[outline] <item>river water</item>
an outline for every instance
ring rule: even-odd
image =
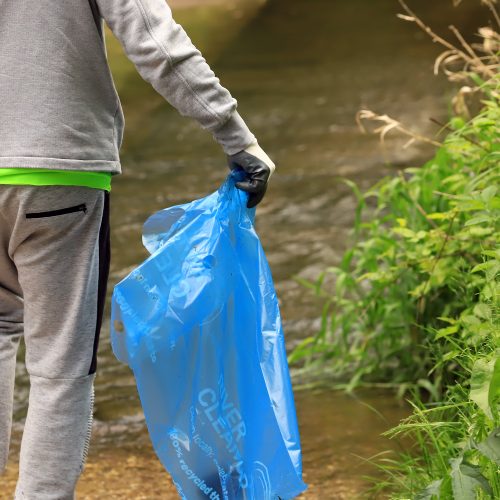
[[[325,266],[337,264],[347,245],[354,214],[355,201],[338,176],[345,176],[366,188],[399,166],[417,165],[432,155],[432,148],[415,145],[402,150],[405,138],[389,137],[383,150],[374,135],[363,135],[356,126],[355,113],[364,107],[393,116],[417,132],[432,136],[438,129],[428,119],[446,120],[452,90],[443,77],[432,75],[432,66],[439,49],[413,26],[395,17],[400,10],[395,0],[233,0],[172,0],[175,19],[183,25],[223,83],[238,100],[240,113],[278,167],[265,198],[257,210],[256,226],[271,267],[280,304],[288,350],[318,328],[321,303],[293,277],[315,278]],[[145,429],[133,378],[129,370],[115,360],[109,345],[109,301],[113,286],[148,256],[140,241],[141,225],[150,214],[165,207],[202,197],[216,190],[228,172],[221,148],[196,122],[182,117],[138,75],[108,30],[107,35],[108,55],[125,114],[126,128],[121,155],[124,174],[115,179],[111,195],[112,257],[106,314],[100,343],[94,433],[88,464],[79,486],[79,498],[177,498],[171,482],[154,456]],[[374,472],[361,458],[397,446],[378,435],[406,414],[408,410],[396,402],[391,394],[371,391],[352,396],[326,391],[318,392],[297,390],[295,394],[304,458],[304,479],[310,486],[302,498],[359,498],[367,485],[362,476]],[[447,1],[418,0],[418,12],[442,34],[451,22],[470,34],[477,25],[478,8],[468,4],[454,10]],[[20,352],[11,463],[0,490],[0,498],[9,498],[14,486],[20,434],[27,407],[28,381]]]

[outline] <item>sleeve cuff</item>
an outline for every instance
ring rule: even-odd
[[[256,137],[251,132],[238,112],[235,110],[229,119],[220,127],[212,131],[213,137],[221,146],[226,154],[229,155],[235,154],[243,150],[251,144],[257,141]]]

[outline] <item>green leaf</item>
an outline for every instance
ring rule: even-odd
[[[467,199],[462,202],[461,202],[457,205],[457,209],[461,211],[471,211],[482,210],[486,208],[484,202],[481,200]]]
[[[485,456],[500,466],[500,427],[495,428],[486,439],[476,445],[477,449]]]
[[[471,387],[470,394],[470,399],[478,405],[489,418],[493,420],[493,412],[496,412],[493,407],[500,394],[500,357],[497,356],[490,360],[483,358],[476,360],[473,366],[470,382]]]
[[[451,350],[453,351],[449,351],[443,355],[442,360],[442,361],[446,361],[445,362],[450,360],[453,359],[460,354],[461,354],[461,351],[455,350]]]
[[[453,495],[454,500],[474,500],[476,497],[476,490],[479,488],[484,490],[487,494],[492,495],[492,489],[486,478],[482,475],[479,467],[474,465],[463,463],[463,456],[455,459],[450,460]]]
[[[493,231],[493,227],[483,227],[471,226],[468,231],[471,235],[476,236],[486,236],[492,233]]]
[[[488,320],[491,318],[492,314],[491,309],[489,305],[484,303],[480,303],[476,304],[473,310],[475,315],[476,316],[480,318]]]
[[[481,87],[485,82],[478,74],[474,72],[471,72],[468,74],[472,81],[479,87]]]
[[[296,282],[307,288],[314,290],[316,290],[316,283],[308,279],[300,277],[301,276],[295,276],[293,277]]]
[[[407,228],[403,227],[397,227],[392,229],[393,232],[402,236],[406,238],[412,238],[416,236],[416,233],[413,231]]]
[[[456,333],[459,329],[458,325],[454,325],[449,327],[438,329],[436,332],[436,337],[434,338],[438,339]]]
[[[493,198],[497,191],[497,187],[493,185],[492,185],[483,190],[481,194],[481,198],[487,203]]]
[[[498,259],[499,261],[500,259],[500,249],[496,249],[498,250],[484,250],[482,253],[483,255]]]
[[[415,500],[431,500],[434,496],[439,498],[440,491],[443,480],[439,479],[432,482],[427,487],[416,494]]]
[[[497,405],[500,399],[500,356],[497,351],[496,359],[490,384],[489,398],[490,406],[498,417],[497,409],[498,410]]]
[[[473,225],[484,223],[488,223],[492,221],[493,219],[491,215],[487,214],[480,214],[466,221],[464,225],[466,227]]]
[[[480,118],[476,118],[474,121],[474,125],[477,127],[484,127],[495,126],[496,124],[496,122],[489,118],[484,117]]]
[[[450,127],[454,129],[455,130],[457,130],[461,128],[465,125],[466,122],[465,121],[462,117],[456,116],[457,117],[453,117],[450,121]]]
[[[452,324],[456,324],[457,320],[453,318],[448,317],[444,317],[440,316],[436,318],[442,321],[454,325]]]
[[[299,343],[293,350],[289,355],[287,359],[288,363],[291,364],[298,360],[299,360],[306,356],[309,352],[306,347],[311,345],[316,341],[315,337],[311,337],[306,338]]]
[[[500,197],[493,197],[489,202],[489,206],[491,210],[495,210],[500,209]]]
[[[500,271],[500,262],[496,260],[489,260],[475,266],[471,271],[471,273],[481,271],[485,271],[486,278],[491,281]]]
[[[384,272],[385,271],[380,271],[378,272],[368,272],[356,278],[356,282],[360,282],[364,280],[368,280],[373,282],[386,280],[391,276],[390,273]]]
[[[411,296],[415,297],[419,297],[423,295],[425,291],[427,294],[431,288],[427,282],[428,281],[424,281],[419,284],[412,290],[408,292]]]
[[[450,212],[435,212],[427,214],[427,218],[429,219],[438,220],[449,219],[454,215],[453,212],[449,211]]]
[[[461,323],[466,326],[475,326],[480,324],[482,322],[475,316],[466,314],[460,318]]]

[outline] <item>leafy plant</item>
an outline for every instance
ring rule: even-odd
[[[436,71],[441,67],[452,81],[467,82],[454,99],[456,115],[443,127],[449,133],[442,142],[427,139],[438,147],[435,156],[420,168],[410,167],[384,178],[363,194],[351,180],[344,180],[352,189],[358,201],[351,245],[337,266],[328,267],[315,281],[301,281],[325,300],[320,331],[300,343],[289,356],[289,363],[302,363],[301,373],[311,375],[328,373],[335,377],[336,384],[351,390],[362,385],[375,384],[397,387],[400,396],[407,394],[414,413],[385,434],[394,438],[409,437],[412,445],[396,459],[379,459],[375,462],[385,473],[385,479],[375,485],[376,491],[389,487],[393,498],[453,498],[457,499],[500,498],[500,93],[499,57],[500,35],[490,27],[478,30],[484,41],[481,46],[469,45],[455,28],[450,27],[459,43],[458,47],[436,35],[400,0],[405,12],[402,18],[416,24],[447,49],[436,61]],[[391,130],[406,134],[411,141],[423,139],[391,117],[362,109],[357,119],[378,122],[381,139]],[[500,24],[494,0],[483,2],[494,14],[494,20]],[[479,111],[472,116],[470,98],[475,99]]]

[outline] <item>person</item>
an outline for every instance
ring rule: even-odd
[[[111,178],[121,173],[120,151],[125,123],[121,105],[108,65],[104,34],[105,21],[142,77],[182,115],[196,120],[221,145],[229,167],[245,170],[245,179],[236,186],[249,193],[247,207],[255,207],[262,199],[275,166],[237,111],[237,100],[226,90],[181,26],[175,22],[166,0],[74,0],[68,3],[49,0],[0,0],[0,397],[0,472],[6,468],[11,432],[16,356],[21,335],[26,345],[25,365],[30,379],[29,405],[22,438],[15,499],[42,500],[75,498],[75,486],[85,466],[91,432],[97,353],[110,264],[110,235],[109,214]]]

